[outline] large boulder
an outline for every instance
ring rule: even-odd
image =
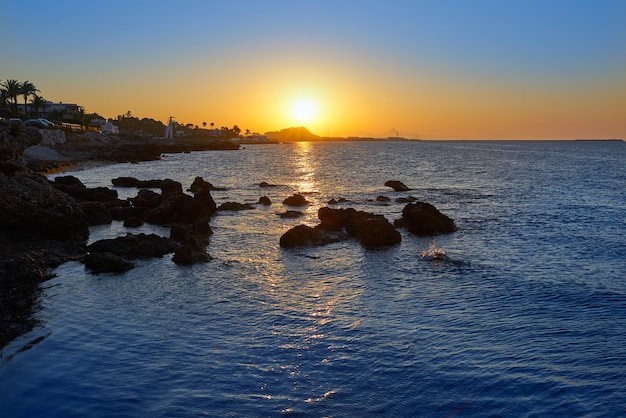
[[[309,203],[303,195],[297,193],[291,196],[290,196],[283,201],[283,204],[291,206],[304,206],[308,204]]]
[[[314,227],[299,225],[287,231],[280,239],[280,246],[285,247],[320,245],[339,241],[351,237],[357,238],[362,245],[369,249],[391,246],[400,243],[401,235],[384,216],[372,214],[351,208],[345,209],[334,209],[325,207],[319,209],[318,214],[321,223]]]
[[[162,195],[151,190],[146,189],[142,189],[138,191],[136,196],[128,199],[131,203],[133,207],[148,208],[154,208],[159,206],[163,201],[163,197]]]
[[[111,273],[123,273],[133,268],[134,264],[124,257],[108,252],[98,252],[94,253],[89,253],[84,257],[84,266],[93,273],[102,273],[106,272]]]
[[[55,178],[52,183],[57,189],[66,193],[78,201],[87,202],[114,202],[118,200],[118,195],[116,190],[111,189],[104,187],[87,188],[79,179],[73,176],[60,176]]]
[[[415,235],[422,236],[430,236],[451,233],[457,230],[456,226],[451,218],[443,214],[432,205],[424,202],[407,203],[402,212],[402,218],[394,223],[399,227],[406,227],[408,231]]]
[[[128,260],[133,259],[144,259],[156,257],[160,257],[175,250],[175,244],[168,238],[158,236],[154,234],[128,234],[124,236],[111,239],[105,239],[94,242],[87,247],[88,253],[110,253],[124,258]]]
[[[213,234],[210,225],[206,222],[201,221],[194,224],[176,224],[172,225],[170,233],[170,239],[174,241],[177,245],[172,261],[181,265],[188,265],[201,262],[206,262],[211,260],[211,256],[207,253],[206,249],[209,241],[209,236]]]
[[[16,231],[33,233],[42,237],[61,241],[86,240],[89,234],[87,218],[78,206],[74,199],[52,187],[45,177],[34,174],[28,174],[10,177],[0,174],[0,230]]]
[[[395,245],[401,242],[401,235],[389,221],[382,215],[377,215],[362,211],[358,211],[352,208],[344,209],[335,209],[324,207],[318,210],[318,217],[321,221],[320,228],[330,230],[344,229],[349,235],[357,238],[366,248],[370,249]]]

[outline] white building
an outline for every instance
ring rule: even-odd
[[[62,119],[70,119],[83,110],[83,107],[76,104],[59,102],[58,103],[47,101],[43,105],[36,109],[32,104],[28,103],[25,108],[25,104],[18,104],[17,109],[24,114],[29,116],[33,114],[38,114],[38,117],[48,118],[51,113],[58,112],[62,114]]]

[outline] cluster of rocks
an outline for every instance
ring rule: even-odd
[[[410,196],[395,201],[402,202],[408,202],[402,212],[402,217],[392,224],[383,216],[355,210],[354,208],[338,209],[323,207],[318,210],[319,224],[313,227],[303,224],[292,228],[282,235],[280,239],[280,247],[316,246],[341,241],[352,237],[358,239],[363,246],[370,249],[392,246],[401,243],[401,235],[396,228],[406,228],[410,233],[420,236],[429,236],[450,233],[455,231],[456,227],[453,220],[439,211],[432,205],[424,202],[420,202]],[[389,180],[384,185],[392,188],[396,191],[409,191],[408,187],[398,180]],[[282,203],[296,205],[303,205],[308,203],[302,195],[293,195]],[[328,204],[336,204],[346,199],[333,200]],[[388,202],[389,198],[384,199],[380,197],[375,200],[381,202]]]
[[[197,176],[189,190],[193,196],[184,192],[181,183],[169,179],[144,181],[127,177],[113,178],[112,183],[119,187],[141,187],[136,196],[125,200],[119,199],[116,190],[104,187],[88,188],[74,176],[59,176],[53,182],[54,186],[75,199],[90,225],[108,224],[114,220],[123,221],[125,226],[131,228],[147,223],[171,227],[169,238],[159,237],[153,234],[129,234],[123,237],[98,241],[90,245],[85,260],[86,267],[96,272],[123,272],[133,267],[132,260],[160,256],[173,252],[173,261],[179,264],[191,264],[211,260],[206,251],[208,238],[212,233],[209,223],[211,217],[218,209],[210,193],[216,187]],[[155,192],[154,188],[160,189],[161,193]]]
[[[454,232],[456,228],[454,222],[431,205],[423,202],[408,203],[403,209],[402,218],[391,223],[383,216],[355,210],[354,208],[338,209],[323,207],[318,210],[318,217],[321,222],[314,227],[299,225],[290,229],[280,237],[280,244],[283,247],[310,246],[321,245],[340,241],[352,237],[356,238],[365,248],[372,249],[395,245],[401,243],[401,236],[396,227],[406,227],[408,231],[416,235],[423,236],[437,235]]]
[[[280,247],[287,247],[319,245],[340,241],[352,237],[357,238],[361,244],[370,249],[394,245],[400,243],[401,238],[400,234],[390,222],[382,215],[376,215],[350,208],[346,209],[335,209],[323,207],[318,210],[318,218],[322,222],[313,228],[306,225],[300,225],[290,229],[280,237]]]

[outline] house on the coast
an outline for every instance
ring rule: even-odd
[[[113,124],[111,120],[108,121],[104,119],[92,119],[89,125],[90,127],[99,129],[103,133],[115,134],[119,134],[119,127]]]
[[[60,116],[60,119],[72,119],[79,113],[83,112],[84,108],[78,104],[47,101],[37,108],[31,103],[25,104],[17,104],[17,110],[25,115],[37,114],[40,117],[45,118],[49,118],[52,113]]]

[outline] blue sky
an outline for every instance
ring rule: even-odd
[[[284,128],[291,123],[284,108],[299,95],[309,96],[320,108],[318,121],[309,121],[314,130],[329,130],[339,135],[361,134],[384,135],[392,128],[430,138],[499,136],[503,138],[540,137],[557,139],[582,136],[626,136],[625,116],[615,108],[626,109],[626,0],[470,1],[183,1],[23,1],[1,0],[4,22],[0,29],[0,79],[32,80],[46,99],[83,104],[87,110],[111,118],[130,109],[134,114],[163,120],[172,112],[179,120],[198,124],[208,117],[220,125],[245,125],[260,131]]]

